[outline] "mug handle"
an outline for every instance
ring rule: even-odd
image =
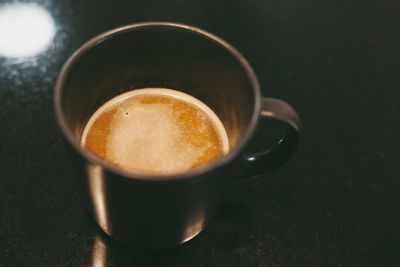
[[[264,174],[279,167],[288,160],[296,149],[298,143],[301,127],[301,123],[298,115],[294,109],[287,103],[279,99],[273,98],[261,97],[261,120],[274,120],[282,122],[288,125],[286,134],[274,145],[270,148],[256,151],[249,151],[245,149],[244,153],[239,160],[238,173],[241,176],[255,176]]]

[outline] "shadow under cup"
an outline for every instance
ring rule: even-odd
[[[200,232],[209,218],[215,212],[222,177],[226,168],[231,168],[230,164],[251,136],[257,124],[260,110],[260,95],[258,83],[253,72],[248,64],[239,53],[221,39],[199,29],[181,25],[165,23],[147,23],[127,26],[99,35],[80,48],[68,61],[61,72],[56,88],[55,102],[57,118],[64,133],[77,152],[80,163],[84,170],[83,178],[87,192],[89,208],[99,225],[105,232],[119,240],[144,248],[160,248],[169,247],[187,241]],[[103,104],[112,98],[127,91],[149,87],[157,87],[175,89],[186,93],[202,101],[216,113],[225,127],[230,142],[230,153],[222,158],[184,174],[162,177],[155,177],[125,172],[103,161],[79,145],[83,130],[90,116]]]

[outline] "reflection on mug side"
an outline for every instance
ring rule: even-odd
[[[191,222],[190,221],[184,232],[184,237],[185,237],[182,243],[189,241],[202,231],[205,226],[205,222],[206,214],[204,208],[202,208],[202,211],[198,211],[197,213],[197,217]]]
[[[101,167],[97,165],[92,165],[88,164],[86,170],[87,168],[88,184],[89,192],[91,196],[92,203],[92,207],[94,207],[94,215],[96,219],[100,226],[106,231],[110,231],[107,221],[106,201],[105,197],[104,184],[104,176],[103,171]]]

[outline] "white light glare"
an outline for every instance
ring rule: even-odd
[[[47,11],[38,5],[33,3],[21,4],[23,3],[16,3],[14,4],[7,4],[0,6],[0,56],[15,57],[27,57],[32,56],[44,50],[51,41],[55,33],[55,26],[52,18]]]

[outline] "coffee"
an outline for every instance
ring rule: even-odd
[[[127,170],[148,174],[163,175],[181,173],[209,162],[229,152],[229,146],[227,134],[223,125],[215,113],[207,106],[199,100],[191,96],[176,90],[161,88],[146,88],[131,91],[118,96],[110,100],[100,107],[91,117],[85,127],[81,140],[81,144],[100,157],[113,164]]]

